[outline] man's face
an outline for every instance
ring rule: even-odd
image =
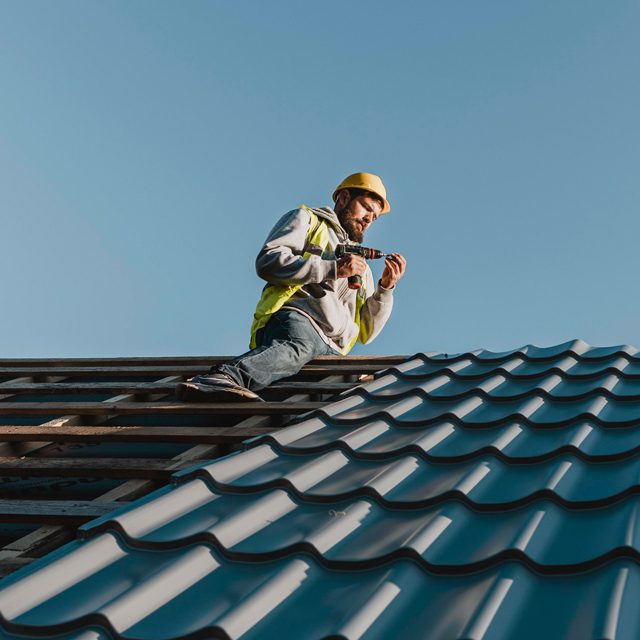
[[[365,195],[361,195],[349,200],[349,193],[344,191],[339,195],[336,205],[335,211],[342,226],[347,233],[349,239],[360,244],[363,239],[365,231],[369,226],[380,215],[382,208],[382,204],[376,198]]]

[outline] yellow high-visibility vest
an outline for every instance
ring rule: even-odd
[[[262,294],[255,311],[251,329],[250,342],[250,349],[256,348],[256,333],[265,326],[273,314],[282,308],[285,304],[303,285],[299,284],[285,285],[268,284],[264,288]],[[308,207],[301,204],[300,208],[305,210],[310,215],[310,223],[303,258],[307,259],[313,254],[306,249],[312,246],[320,247],[323,252],[330,248],[330,240],[329,227],[327,221],[319,217]],[[360,312],[366,298],[365,286],[363,277],[363,285],[357,292],[355,316],[354,321],[360,330]],[[342,350],[344,356],[353,348],[358,338],[358,334],[349,345]]]

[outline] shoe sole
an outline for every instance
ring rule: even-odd
[[[185,382],[177,385],[176,390],[176,396],[179,400],[189,402],[263,402],[261,397],[251,391],[242,389],[236,390],[216,388],[215,387],[207,388],[209,385],[196,384]]]

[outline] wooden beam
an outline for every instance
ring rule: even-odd
[[[0,442],[0,455],[13,455],[25,453],[41,446],[41,444],[35,443],[32,445],[25,445],[23,444],[17,445],[9,443]],[[8,381],[4,383],[0,383],[0,389],[4,385],[30,383],[34,380],[30,377],[25,377]],[[54,384],[61,381],[65,378],[57,376],[53,376],[48,380]],[[0,400],[12,397],[12,394],[4,394],[0,396]]]
[[[102,367],[106,366],[124,368],[122,367],[149,366],[197,366],[206,370],[212,365],[221,364],[232,360],[234,356],[221,356],[216,356],[134,357],[59,358],[0,358],[0,367],[4,368],[27,367]],[[312,360],[310,364],[323,364],[328,363],[337,365],[359,363],[379,364],[383,366],[390,366],[407,360],[411,356],[403,355],[351,355],[347,356],[320,356]]]
[[[8,395],[44,394],[48,395],[65,394],[63,395],[84,394],[115,393],[122,394],[160,394],[165,395],[174,393],[176,383],[142,382],[124,382],[78,382],[48,383],[19,382],[5,383],[1,385],[0,390]],[[357,383],[343,382],[335,382],[331,383],[291,381],[283,383],[275,383],[265,389],[265,391],[281,393],[334,394],[353,388]]]
[[[13,385],[31,384],[33,381],[32,377],[25,377],[15,378],[4,382],[0,382],[0,401],[12,398],[16,393],[7,389]],[[12,453],[11,446],[0,442],[0,455],[7,453]]]
[[[243,427],[239,425],[231,427],[150,426],[113,426],[93,425],[29,426],[0,425],[0,441],[11,442],[27,442],[35,440],[53,442],[76,442],[91,443],[95,442],[162,443],[200,443],[213,444],[238,443],[248,438],[266,434],[274,430],[274,427]]]
[[[28,385],[32,383],[32,378],[28,376],[24,377],[20,377],[9,380],[8,381],[0,382],[0,400],[4,400],[14,394],[15,392],[11,390],[13,386]]]
[[[7,476],[46,477],[89,477],[131,479],[149,479],[166,480],[174,471],[166,469],[171,461],[160,459],[136,458],[84,458],[0,457],[0,474]]]
[[[156,377],[174,376],[189,377],[207,371],[202,366],[184,365],[166,366],[158,365],[152,366],[114,367],[108,366],[63,366],[55,367],[51,366],[9,367],[0,367],[0,376],[62,376],[67,377],[76,376],[89,377],[94,376],[99,377],[104,376],[125,378],[143,376]],[[315,365],[306,365],[294,378],[303,379],[313,376],[346,375],[357,375],[375,373],[390,365],[351,363],[337,364],[326,363]]]
[[[71,501],[43,500],[4,500],[0,501],[0,522],[6,522],[72,524],[81,524],[95,518],[109,513],[125,505],[121,502]]]
[[[14,443],[1,445],[2,449],[1,453],[7,453],[15,455],[24,455],[43,448],[50,443],[42,440],[42,442],[34,441],[30,442],[20,441],[18,445],[14,440]],[[59,417],[40,424],[41,427],[53,427],[79,425],[87,422],[87,418],[65,411],[63,415]],[[135,401],[135,396],[131,395],[115,395],[104,402],[124,402]],[[113,416],[105,414],[97,418],[91,420],[96,423],[106,422]],[[179,378],[171,377],[167,377],[157,381],[160,383],[170,383],[175,384]],[[58,382],[62,378],[54,378],[53,382]],[[13,447],[13,450],[7,451],[6,446]]]
[[[210,403],[156,402],[141,402],[131,403],[104,401],[103,402],[0,402],[0,415],[58,415],[73,414],[78,416],[95,415],[99,416],[110,415],[114,416],[159,414],[166,415],[227,415],[248,416],[259,415],[263,416],[300,414],[327,406],[328,402],[298,402],[294,403],[270,402]]]
[[[14,558],[9,558],[3,561],[0,561],[0,578],[4,577],[25,566],[26,566],[35,560],[35,558],[27,557],[16,557]]]

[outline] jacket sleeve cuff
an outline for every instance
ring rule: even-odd
[[[381,286],[379,281],[376,290],[374,294],[374,298],[382,302],[389,301],[393,300],[393,291],[395,287],[388,289]]]

